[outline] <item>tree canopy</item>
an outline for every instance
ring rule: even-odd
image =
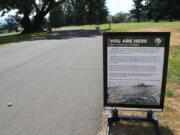
[[[130,20],[129,19],[130,14],[128,13],[119,12],[113,16],[112,19],[114,23],[126,22]]]
[[[106,17],[108,13],[108,10],[105,4],[105,0],[100,0],[96,1],[90,0],[73,0],[68,2],[67,2],[63,5],[57,8],[53,9],[50,13],[49,19],[51,24],[53,27],[65,25],[77,25],[92,24],[96,24],[105,23],[106,21]]]
[[[50,12],[50,18],[51,23],[53,22],[52,26],[57,26],[74,24],[83,25],[81,24],[86,24],[101,23],[106,21],[106,16],[108,13],[107,7],[105,5],[105,0],[1,0],[0,3],[0,10],[3,10],[2,15],[12,10],[16,10],[18,15],[21,15],[22,17],[20,21],[21,26],[24,28],[24,33],[32,32],[36,31],[40,31],[42,30],[41,26],[43,22],[45,16]]]
[[[150,19],[148,20],[152,19],[156,22],[158,22],[160,20],[170,20],[168,21],[179,20],[180,18],[180,1],[178,0],[133,0],[134,4],[134,8],[131,11],[132,18],[133,17],[137,19],[137,22],[139,22],[142,17],[145,18]]]
[[[160,20],[168,20],[170,21],[175,20],[179,20],[180,18],[180,1],[178,0],[145,0],[146,2],[145,8],[146,10],[147,16],[157,22]]]
[[[24,32],[26,33],[31,32],[43,30],[41,29],[41,25],[45,16],[54,8],[64,3],[67,0],[37,0],[39,1],[33,0],[1,0],[0,3],[0,8],[3,12],[2,15],[3,15],[8,12],[12,10],[17,10],[17,14],[19,14],[23,16],[20,22],[21,26],[24,28]],[[33,16],[33,19],[30,18],[30,16]]]
[[[142,1],[144,0],[133,0],[134,4],[134,8],[130,11],[133,17],[137,19],[137,22],[140,22],[140,19],[143,14],[143,6]]]

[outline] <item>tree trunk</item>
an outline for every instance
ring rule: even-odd
[[[20,21],[21,25],[24,29],[25,30],[21,33],[31,33],[32,31],[32,24],[30,20],[29,15],[24,15],[24,16],[21,21],[21,23]]]
[[[41,14],[36,16],[35,17],[33,23],[33,28],[34,32],[38,32],[43,31],[42,27],[41,27],[44,17],[45,16]]]
[[[30,33],[43,31],[43,29],[41,27],[42,22],[44,18],[45,14],[44,12],[37,14],[35,17],[33,22],[31,21],[28,14],[24,14],[24,16],[21,21],[21,25],[24,29],[23,33],[22,31],[23,35],[25,33]]]
[[[173,22],[173,19],[170,15],[169,20],[169,22]]]
[[[48,12],[49,11],[42,12],[44,11],[40,12],[34,17],[34,21],[33,22],[28,18],[30,17],[26,17],[24,16],[21,22],[21,24],[24,29],[23,33],[29,33],[38,32],[42,32],[43,30],[41,26],[44,18]]]
[[[159,22],[159,18],[157,16],[155,19],[155,23],[158,23]]]
[[[138,24],[140,21],[140,17],[138,15],[137,20]]]

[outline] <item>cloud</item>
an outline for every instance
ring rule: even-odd
[[[115,14],[121,11],[124,12],[129,12],[129,10],[131,10],[133,6],[133,1],[131,0],[106,0],[106,4],[109,9],[110,14],[114,15]]]
[[[15,15],[15,14],[17,10],[13,10],[7,13],[3,16],[2,15],[1,19],[5,19],[6,18],[10,15]],[[3,12],[0,12],[0,16],[2,13]]]

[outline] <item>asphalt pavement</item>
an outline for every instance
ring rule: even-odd
[[[103,93],[102,48],[102,35],[96,31],[90,30],[67,30],[55,33],[49,36],[36,39],[29,41],[22,42],[0,47],[0,135],[96,135],[100,127],[101,119],[101,115],[103,108]],[[12,103],[13,105],[8,107],[8,103]]]

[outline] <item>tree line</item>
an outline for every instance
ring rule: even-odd
[[[132,16],[132,17],[136,18],[137,22],[140,22],[141,20],[142,19],[155,20],[153,21],[158,22],[160,20],[166,20],[171,21],[176,20],[180,20],[180,0],[133,0],[134,4],[134,7],[130,12]]]
[[[50,25],[53,27],[65,26],[70,25],[76,25],[95,24],[101,24],[106,22],[106,17],[108,14],[108,10],[105,4],[105,0],[72,0],[68,2],[67,2],[62,5],[55,8],[50,12],[49,19]]]
[[[12,16],[8,17],[6,21],[7,23],[6,28],[9,30],[14,28],[16,31],[19,23],[24,30],[23,33],[27,33],[31,32],[42,31],[44,27],[57,27],[71,25],[99,24],[106,23],[107,21],[108,10],[106,6],[106,0],[0,0],[0,12],[2,16],[12,10],[16,10],[16,14],[13,18]],[[139,22],[145,19],[148,20],[154,20],[156,23],[160,20],[172,21],[175,20],[180,20],[180,0],[133,0],[134,6],[130,13],[124,13],[120,12],[113,16],[113,22],[117,23],[122,22],[127,22],[131,20],[129,19],[135,18],[137,22]],[[49,17],[47,20],[46,17],[49,13]],[[11,19],[16,19],[16,23],[14,20]]]
[[[44,18],[50,13],[50,15],[49,19],[51,20],[50,25],[54,26],[63,25],[68,25],[73,24],[77,25],[90,24],[101,23],[105,22],[108,11],[107,7],[105,5],[106,0],[37,0],[0,0],[0,11],[2,12],[2,16],[12,10],[17,10],[16,15],[20,18],[19,22],[21,26],[22,26],[24,30],[23,33],[27,33],[31,32],[42,31],[43,29],[43,25],[47,25],[48,21]]]

